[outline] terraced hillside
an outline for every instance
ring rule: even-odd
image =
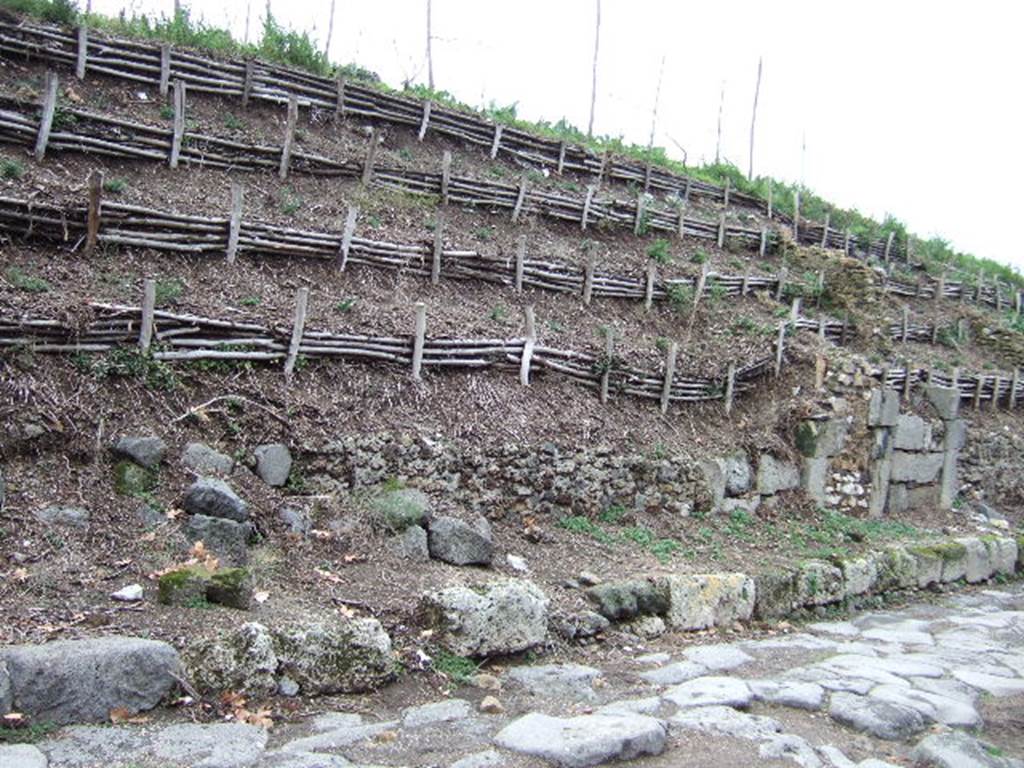
[[[949,535],[1012,535],[1020,525],[1024,340],[1020,285],[919,262],[909,239],[869,238],[777,210],[778,202],[360,83],[327,79],[263,62],[5,17],[0,20],[0,473],[0,645],[128,633],[201,653],[250,619],[270,627],[337,619],[374,619],[409,674],[391,690],[398,701],[461,678],[458,664],[534,648],[569,658],[602,655],[666,630],[662,607],[653,626],[608,603],[586,586],[711,574],[786,573],[797,566],[840,576],[836,594],[796,589],[785,611],[750,600],[746,613],[667,630],[709,629],[872,600],[889,591],[946,584],[936,577],[844,592],[849,563],[889,545],[923,546],[933,561]],[[506,578],[535,585],[546,606],[541,638],[524,644],[467,647],[452,639],[429,594]],[[364,690],[394,676],[390,671],[367,684],[304,688],[300,698],[268,705],[279,720],[319,707],[313,695]],[[197,719],[224,711],[215,694],[242,684],[208,679],[194,693]],[[110,595],[137,583],[145,597],[125,602]],[[988,572],[984,578],[1012,576],[1012,559]]]

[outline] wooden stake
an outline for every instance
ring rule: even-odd
[[[773,215],[773,184],[769,182],[768,190],[767,203],[767,219],[770,221]]]
[[[530,382],[530,370],[532,358],[536,342],[536,332],[534,312],[533,306],[527,306],[524,310],[525,315],[526,335],[524,342],[523,354],[520,363],[520,382],[522,386],[529,386]]]
[[[685,206],[688,206],[690,200],[691,188],[692,181],[691,177],[687,177],[685,182],[683,202]]]
[[[724,211],[720,213],[717,237],[717,243],[719,248],[724,247],[726,224],[726,214]]]
[[[742,278],[741,287],[741,296],[746,296],[748,292],[750,275],[749,270],[744,273]]]
[[[799,243],[799,229],[800,207],[800,191],[796,189],[795,196],[795,200],[793,224],[793,238],[795,242]]]
[[[171,64],[171,49],[169,43],[162,43],[160,47],[160,57],[161,55],[160,68],[159,93],[162,98],[166,99],[169,91]],[[243,89],[243,98],[245,98],[245,93]]]
[[[775,294],[775,301],[781,301],[784,293],[784,289],[786,282],[788,271],[786,267],[782,266],[779,271],[777,277],[777,282]]]
[[[503,126],[500,124],[495,124],[494,134],[492,144],[490,151],[490,157],[494,160],[497,156],[500,148],[500,144],[503,130]]]
[[[781,374],[786,330],[786,321],[780,321],[779,326],[776,343],[775,376],[777,377]]]
[[[251,58],[245,61],[245,70],[243,87],[242,102],[243,108],[248,108],[253,86],[255,63]]]
[[[890,232],[887,239],[884,251],[884,260],[886,264],[890,264],[891,250],[892,244],[895,232]]]
[[[645,297],[644,302],[645,310],[650,310],[652,306],[654,287],[657,274],[657,265],[651,261],[647,266],[646,272],[645,291]]]
[[[436,222],[434,232],[432,268],[431,266],[431,285],[438,285],[440,277],[443,247],[443,238],[445,222],[445,215],[439,210],[436,216]]]
[[[592,185],[588,186],[581,218],[581,230],[585,231],[587,227],[590,209],[595,191],[595,187]]]
[[[945,295],[946,274],[944,271],[940,276],[936,285],[935,292],[933,300],[937,301]]]
[[[243,201],[243,188],[241,184],[232,181],[231,188],[231,209],[229,221],[229,230],[227,252],[227,260],[230,265],[235,263],[239,242]]]
[[[906,365],[904,382],[903,393],[904,399],[909,398],[911,391],[912,383],[912,379],[911,379],[913,371],[909,361]]]
[[[728,207],[730,199],[731,183],[731,178],[727,177],[723,195],[723,203],[724,207]]]
[[[86,245],[83,253],[87,256],[93,253],[97,245],[101,216],[103,173],[94,169],[88,178],[87,234]]]
[[[993,377],[993,394],[990,406],[993,411],[998,409],[999,393],[1001,382],[1001,378],[998,374]]]
[[[40,163],[43,159],[51,131],[57,103],[58,79],[56,73],[51,70],[47,70],[45,78],[45,86],[40,123],[35,148],[35,160]]]
[[[596,265],[595,257],[590,256],[585,267],[583,293],[583,301],[586,306],[590,306],[593,289],[594,274]]]
[[[519,188],[515,205],[513,210],[511,219],[513,223],[517,223],[520,215],[527,191],[527,173],[523,172],[521,175]]]
[[[614,336],[612,328],[608,327],[605,333],[605,357],[600,386],[600,399],[602,403],[607,403],[609,398],[609,388],[610,376],[613,360]]]
[[[763,226],[761,230],[761,235],[759,249],[759,256],[763,258],[766,254],[768,238],[768,230],[767,226]]]
[[[726,417],[730,415],[732,410],[733,404],[735,381],[735,363],[730,363],[728,367],[726,380],[725,399],[724,408]]]
[[[672,385],[676,364],[676,360],[678,352],[678,342],[672,341],[669,345],[666,355],[664,377],[660,402],[661,413],[666,415],[669,405]]]
[[[980,373],[975,378],[975,389],[973,401],[973,406],[974,410],[979,410],[980,408],[981,399],[984,376]]]
[[[902,343],[906,343],[908,339],[909,321],[909,307],[905,304],[902,309],[901,339]]]
[[[298,103],[296,94],[291,94],[289,98],[287,110],[287,116],[285,132],[279,168],[279,179],[285,180],[288,174],[298,113]]]
[[[557,169],[557,173],[562,176],[563,173],[566,153],[567,145],[565,140],[560,142]]]
[[[154,326],[154,320],[156,289],[155,279],[144,279],[144,293],[141,314],[139,345],[140,351],[144,354],[148,353],[151,346]]]
[[[303,287],[298,290],[296,297],[296,303],[292,333],[284,370],[286,378],[290,378],[293,373],[302,339],[306,320],[309,292],[309,287]]]
[[[88,45],[88,30],[86,26],[80,25],[77,30],[76,78],[80,80],[84,80],[87,71]]]
[[[644,226],[644,215],[646,204],[646,196],[644,193],[640,193],[637,197],[635,210],[634,231],[634,235],[640,235],[645,227]]]
[[[339,75],[336,82],[336,94],[334,119],[336,123],[340,119],[344,119],[346,115],[345,103],[346,89],[346,79],[343,75]]]
[[[682,239],[685,235],[685,215],[687,207],[685,203],[681,203],[677,206],[678,224],[677,233],[679,238]]]
[[[448,205],[452,159],[451,151],[445,150],[442,159],[441,189],[442,205]]]
[[[826,334],[826,320],[824,316],[820,316],[818,322],[818,328],[817,330],[818,336],[821,341],[825,341],[827,337]]]
[[[174,82],[173,103],[174,114],[172,143],[169,160],[169,166],[173,169],[177,168],[184,134],[185,122],[186,85],[179,79]]]
[[[695,288],[693,307],[695,312],[705,290],[706,283],[710,268],[706,261],[702,266],[700,275],[698,278]]]
[[[365,157],[361,182],[363,186],[368,186],[372,181],[374,170],[374,162],[378,144],[378,134],[376,128],[371,128],[367,150]]]
[[[822,234],[821,247],[826,248],[828,244],[828,237],[830,221],[830,213],[826,213],[826,216],[823,228]]]
[[[350,206],[347,212],[340,249],[340,270],[345,271],[359,212],[358,206]]]
[[[412,366],[412,376],[414,380],[421,380],[421,375],[426,326],[426,305],[422,302],[415,303],[415,323],[413,343]]]
[[[800,315],[801,301],[801,297],[794,297],[791,304],[790,317],[790,322],[794,324],[794,329],[797,319],[798,321]]]
[[[849,256],[850,252],[851,233],[848,227],[845,232],[844,243],[844,255]]]
[[[516,252],[515,275],[515,292],[521,294],[523,290],[523,284],[526,248],[526,236],[521,234],[518,239]]]
[[[423,105],[423,112],[420,126],[418,134],[418,140],[422,143],[428,128],[432,107],[432,103],[430,100],[426,100]]]
[[[1008,407],[1011,411],[1016,407],[1017,399],[1017,391],[1019,384],[1019,378],[1020,370],[1018,367],[1014,367],[1010,388]]]

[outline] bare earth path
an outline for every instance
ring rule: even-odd
[[[1017,584],[946,597],[939,602],[858,615],[848,620],[810,624],[801,632],[765,639],[687,647],[684,652],[638,655],[624,668],[602,670],[574,664],[509,668],[498,680],[483,681],[491,690],[465,686],[456,698],[395,712],[325,714],[298,724],[280,725],[271,732],[236,723],[66,728],[38,746],[51,767],[330,768],[353,765],[475,767],[498,766],[591,765],[620,759],[637,768],[768,766],[797,766],[832,768],[932,765],[956,768],[1024,766],[1024,586]],[[499,699],[504,712],[481,712],[481,702],[489,695]],[[4,764],[4,768],[47,765],[41,754],[24,752],[33,762]]]

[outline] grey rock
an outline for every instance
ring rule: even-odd
[[[493,555],[493,541],[490,526],[483,517],[478,517],[472,525],[453,517],[441,516],[430,520],[428,530],[428,543],[430,556],[453,565],[490,565]]]
[[[278,681],[277,690],[278,694],[283,696],[290,697],[297,696],[300,692],[300,687],[297,682],[286,676],[282,676]]]
[[[799,567],[797,578],[797,600],[799,605],[811,606],[824,605],[840,601],[843,597],[845,589],[842,571],[837,567],[824,561],[812,560],[804,563]]]
[[[0,650],[0,662],[5,663],[10,677],[13,710],[32,716],[36,721],[59,724],[106,721],[112,708],[122,708],[134,713],[154,708],[174,687],[181,672],[181,663],[177,651],[166,643],[138,638],[113,636],[93,639],[61,641],[37,645],[9,646]]]
[[[273,628],[272,634],[274,649],[278,662],[278,672],[296,681],[305,695],[364,692],[374,690],[394,678],[396,671],[390,637],[377,620],[370,617],[334,621],[296,622]]]
[[[123,602],[138,602],[142,600],[144,595],[144,591],[142,586],[136,583],[124,587],[111,594],[112,599]]]
[[[776,734],[766,738],[759,747],[758,753],[761,758],[781,760],[785,759],[796,763],[803,768],[820,768],[821,762],[816,755],[814,748],[804,739],[794,734]]]
[[[235,463],[234,459],[218,451],[203,443],[194,442],[187,444],[182,456],[182,462],[190,469],[199,474],[207,474],[228,475],[233,471]]]
[[[899,416],[899,393],[895,390],[886,388],[872,390],[869,405],[868,425],[873,427],[894,426]]]
[[[602,583],[603,579],[598,575],[589,571],[583,571],[578,574],[577,580],[583,587],[591,587]]]
[[[825,694],[824,688],[820,685],[814,683],[794,681],[748,680],[748,684],[756,700],[770,704],[812,711],[817,711],[822,708]]]
[[[422,611],[427,623],[438,631],[439,640],[453,653],[464,656],[482,656],[513,653],[533,647],[543,642],[546,636],[549,600],[536,585],[524,579],[502,579],[489,582],[476,588],[455,586],[426,594],[421,603]]]
[[[510,553],[506,555],[506,563],[511,569],[519,573],[528,573],[530,570],[528,562],[524,557]]]
[[[52,525],[56,525],[84,530],[88,527],[90,516],[89,511],[80,508],[51,506],[35,511],[35,517],[42,522]]]
[[[870,690],[869,697],[915,709],[929,722],[938,722],[945,725],[972,728],[981,724],[981,717],[971,704],[936,693],[918,690],[906,686],[894,685],[880,685]]]
[[[186,512],[211,517],[223,518],[240,522],[246,522],[249,518],[248,504],[238,496],[226,482],[215,478],[199,478],[187,491],[184,498],[184,507]]]
[[[744,681],[728,677],[705,676],[693,679],[672,688],[665,692],[662,697],[681,708],[690,707],[703,707],[720,705],[738,708],[745,708],[752,702],[753,694],[749,687]]]
[[[896,482],[931,483],[936,480],[943,463],[943,453],[924,453],[901,451],[894,451],[892,458],[892,468],[891,481]]]
[[[471,715],[472,709],[468,701],[461,699],[452,699],[409,708],[403,712],[402,727],[409,729],[414,729],[437,724],[465,719]]]
[[[244,624],[222,637],[203,640],[188,648],[184,654],[185,664],[193,684],[201,693],[215,695],[227,691],[233,691],[247,695],[261,697],[273,695],[278,689],[277,667],[278,660],[271,634],[264,625],[252,622]]]
[[[844,446],[849,426],[846,418],[833,418],[824,420],[809,420],[802,423],[798,429],[796,443],[802,454],[808,458],[819,459],[830,458],[839,454]]]
[[[772,569],[760,572],[754,576],[755,592],[753,615],[761,620],[778,618],[788,616],[797,606],[799,596],[798,573],[795,569]]]
[[[1024,761],[1000,755],[998,750],[970,735],[959,731],[928,735],[918,743],[911,756],[915,765],[938,768],[1024,768]]]
[[[642,640],[649,640],[659,637],[665,633],[667,628],[664,620],[659,616],[651,616],[641,616],[621,624],[620,628],[623,632],[641,639]]]
[[[714,574],[676,574],[659,577],[655,582],[659,593],[667,596],[668,604],[664,611],[666,623],[674,629],[694,630],[726,625],[751,618],[755,602],[756,590],[754,581],[742,573],[718,573]]]
[[[953,676],[961,682],[996,697],[1003,697],[1024,694],[1024,680],[1010,678],[969,669],[958,669],[953,671]]]
[[[396,549],[401,556],[416,562],[426,562],[431,558],[428,546],[428,538],[426,530],[419,526],[410,526],[395,538]]]
[[[282,750],[267,752],[258,764],[259,768],[350,768],[353,764],[341,755],[333,755],[325,753],[311,752],[294,752]]]
[[[712,671],[726,671],[731,670],[753,661],[753,657],[736,647],[724,644],[713,644],[715,645],[698,646],[687,649],[685,653],[688,660],[699,664]]]
[[[592,686],[594,682],[601,674],[596,668],[575,664],[551,664],[551,665],[516,667],[509,670],[505,678],[530,694],[545,699],[562,698],[580,701],[594,700],[597,696]]]
[[[826,499],[826,490],[829,478],[829,458],[806,458],[802,460],[801,473],[801,486],[812,499],[823,504]]]
[[[488,750],[475,753],[463,757],[451,764],[449,768],[496,768],[504,764],[502,756],[495,750]]]
[[[610,621],[596,612],[586,610],[576,613],[552,617],[552,627],[562,637],[568,640],[578,640],[592,637],[607,630],[611,625]]]
[[[374,490],[369,496],[367,502],[372,519],[381,528],[398,532],[412,526],[419,526],[427,523],[431,513],[430,499],[421,490],[410,488],[402,488],[394,489],[384,488]]]
[[[6,664],[0,656],[0,716],[11,712],[12,702],[12,693],[10,677]]]
[[[0,766],[7,768],[47,768],[48,762],[46,755],[33,745],[25,744],[16,744],[6,745],[0,744]]]
[[[648,716],[599,714],[563,719],[536,713],[531,713],[512,722],[497,734],[494,742],[499,746],[519,753],[541,758],[569,768],[584,768],[613,760],[628,760],[644,755],[658,755],[664,750],[667,731],[661,721]]]
[[[187,724],[171,725],[158,733],[153,744],[153,755],[156,759],[197,768],[243,768],[257,761],[264,752],[268,736],[266,730],[255,726],[241,723]]]
[[[638,699],[633,699],[616,701],[601,707],[597,711],[598,714],[631,714],[654,715],[662,708],[662,702],[660,698],[655,696]]]
[[[674,685],[706,675],[708,671],[703,665],[688,661],[681,661],[643,672],[639,675],[643,680],[656,685]]]
[[[935,385],[926,385],[924,389],[926,397],[935,409],[939,418],[947,421],[958,418],[961,395],[959,390],[952,387],[943,387]]]
[[[242,523],[220,517],[211,517],[201,514],[192,514],[185,522],[182,531],[189,546],[201,540],[207,550],[215,555],[222,566],[238,567],[246,565],[248,561],[248,544],[256,535],[251,523],[246,522]]]
[[[308,535],[312,529],[313,524],[309,514],[305,510],[292,506],[286,506],[279,510],[278,514],[278,518],[288,529],[289,533],[304,537]]]
[[[900,414],[893,435],[893,445],[896,450],[911,451],[925,451],[930,447],[932,440],[932,431],[931,424],[915,414]]]
[[[752,470],[747,456],[741,452],[716,460],[722,470],[725,486],[724,490],[727,496],[739,496],[750,490],[752,482]]]
[[[126,436],[119,439],[113,447],[113,451],[117,455],[128,459],[145,468],[155,468],[162,462],[167,450],[167,445],[162,439],[152,436]]]
[[[726,478],[721,464],[716,459],[705,459],[700,461],[698,465],[707,491],[711,498],[711,511],[716,512],[720,510],[725,497],[726,485]]]
[[[633,618],[640,615],[653,615],[664,614],[669,608],[668,592],[664,587],[647,578],[621,581],[605,582],[586,589],[586,596],[593,603],[600,614],[612,621],[620,621]]]
[[[790,462],[778,459],[768,453],[761,454],[758,466],[757,475],[757,492],[761,495],[772,495],[787,490],[798,488],[800,483],[800,472],[796,465]]]
[[[147,504],[143,504],[135,509],[135,516],[144,528],[148,530],[156,528],[167,523],[168,519],[165,513]]]
[[[831,698],[829,709],[830,716],[839,723],[882,739],[895,740],[904,740],[923,730],[926,726],[924,719],[917,710],[904,706],[845,692],[834,692]]]
[[[295,753],[306,753],[340,749],[372,738],[384,732],[395,729],[399,725],[398,721],[377,722],[379,723],[347,725],[289,742],[282,746],[283,751]]]
[[[271,486],[280,487],[286,485],[292,466],[292,456],[287,446],[280,443],[274,443],[259,446],[255,449],[254,454],[256,461],[256,472],[263,481]]]
[[[719,734],[756,741],[768,738],[780,732],[782,726],[772,718],[744,713],[726,705],[712,705],[684,709],[673,716],[670,720],[670,726],[673,730],[678,729],[696,731],[713,734]]]
[[[57,735],[40,743],[40,748],[46,753],[51,765],[61,768],[91,768],[108,765],[130,765],[144,761],[150,752],[151,743],[150,734],[141,729],[125,726],[72,726],[61,729]]]

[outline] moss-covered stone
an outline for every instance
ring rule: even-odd
[[[813,423],[808,421],[803,421],[797,428],[795,436],[795,443],[797,448],[801,454],[807,457],[815,457],[818,435]]]
[[[391,650],[390,638],[376,619],[364,618],[341,622],[297,624],[275,629],[272,633],[274,649],[279,662],[278,673],[286,675],[298,684],[302,693],[308,695],[363,692],[375,689],[394,678],[397,670]]]
[[[131,461],[126,460],[117,463],[114,470],[115,474],[115,491],[121,495],[134,496],[144,495],[155,489],[157,482],[157,476],[155,471],[143,467]]]
[[[907,553],[917,561],[917,586],[922,589],[941,582],[942,576],[943,561],[941,557],[932,547],[925,545],[923,546],[912,546],[907,548]]]
[[[876,591],[882,593],[900,589],[905,589],[916,587],[918,582],[918,560],[902,547],[890,547],[883,550],[876,555],[877,576]]]
[[[426,521],[430,506],[429,498],[419,490],[407,488],[389,488],[385,487],[373,493],[367,501],[374,523],[380,527],[396,532],[400,532],[414,525],[421,525]]]
[[[278,660],[274,650],[271,634],[265,626],[255,623],[248,623],[229,633],[216,638],[202,640],[186,649],[183,658],[190,680],[200,693],[208,695],[218,695],[228,690],[253,696],[264,697],[274,694],[277,690],[277,674]]]
[[[206,598],[208,602],[217,604],[241,610],[248,610],[251,606],[253,591],[253,587],[251,575],[248,568],[222,568],[211,575],[206,586]]]
[[[635,579],[603,583],[590,588],[586,591],[586,595],[594,604],[599,613],[610,620],[620,621],[643,615],[664,615],[669,607],[668,586],[645,579]]]
[[[778,569],[754,575],[755,590],[754,617],[761,620],[780,618],[791,614],[797,605],[798,593],[797,574],[796,570]]]
[[[158,600],[161,604],[183,607],[196,607],[207,603],[206,593],[209,574],[202,569],[187,567],[166,573],[158,579]]]

